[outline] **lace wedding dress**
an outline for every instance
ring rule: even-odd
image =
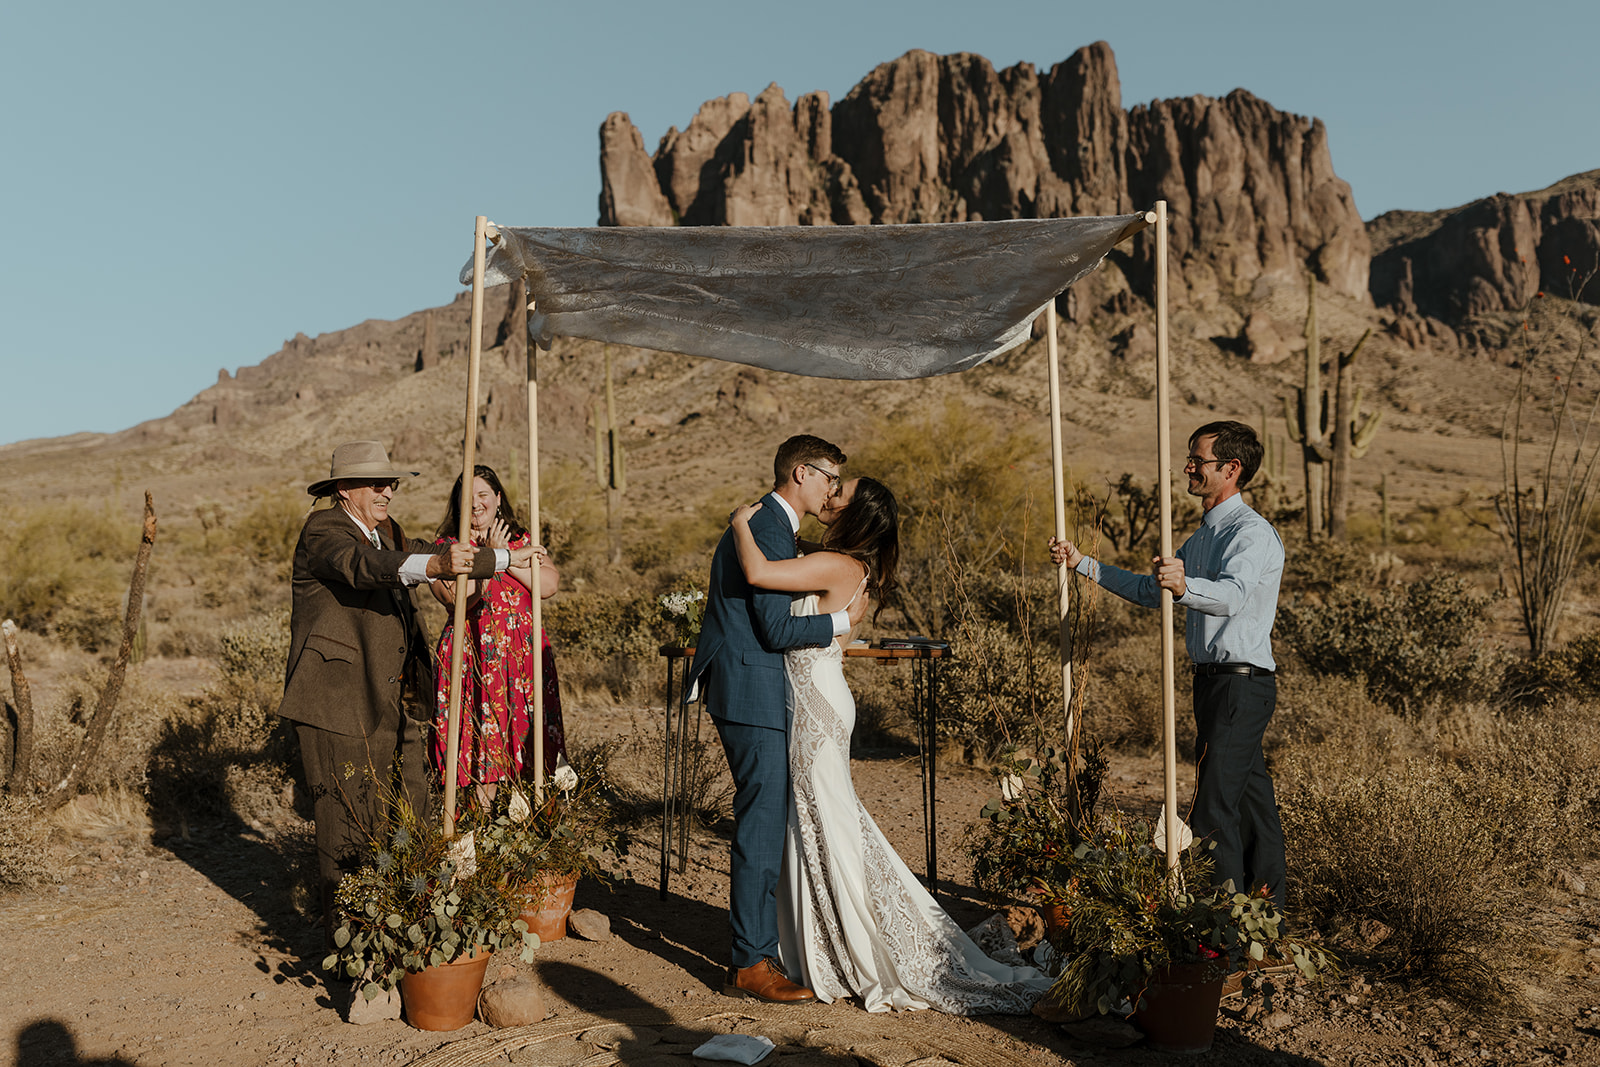
[[[855,996],[869,1012],[933,1007],[954,1014],[1025,1013],[1053,983],[1035,968],[1011,968],[988,957],[933,900],[889,843],[854,793],[848,756],[856,706],[842,672],[843,650],[836,641],[826,647],[790,650],[785,656],[791,723],[789,754],[792,788],[778,905],[781,962],[791,979],[814,990],[823,1002]],[[795,600],[793,614],[816,614],[818,597],[814,594]]]

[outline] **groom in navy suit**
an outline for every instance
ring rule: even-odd
[[[790,791],[787,748],[789,724],[785,695],[784,649],[824,645],[850,629],[866,612],[868,597],[857,597],[850,609],[829,615],[790,616],[791,594],[753,588],[744,580],[731,530],[722,536],[713,556],[706,610],[685,690],[704,686],[707,707],[722,741],[735,787],[733,808],[735,823],[730,865],[730,918],[733,936],[732,959],[723,993],[782,1003],[813,1001],[815,993],[789,980],[779,967],[776,894],[781,868]],[[797,435],[781,444],[774,461],[774,487],[749,523],[756,542],[768,559],[794,559],[800,518],[818,514],[835,493],[846,456],[839,448],[815,436]]]

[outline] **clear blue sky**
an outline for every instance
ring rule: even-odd
[[[875,65],[913,49],[980,52],[1000,68],[1025,60],[1045,69],[1096,39],[1109,40],[1119,61],[1125,107],[1160,97],[1224,94],[1241,85],[1282,109],[1322,117],[1330,131],[1333,160],[1366,218],[1394,208],[1439,209],[1500,191],[1527,191],[1600,164],[1600,126],[1594,119],[1594,46],[1600,39],[1600,2],[1561,0],[1539,4],[1371,2],[1080,3],[1075,0],[828,0],[730,3],[545,0],[468,4],[281,0],[268,4],[87,1],[11,4],[0,37],[0,192],[0,365],[6,400],[0,408],[0,443],[85,430],[114,431],[169,412],[215,380],[218,369],[258,363],[299,330],[311,335],[447,302],[478,214],[512,225],[593,225],[598,191],[598,126],[611,110],[628,111],[652,150],[669,125],[685,126],[704,99],[779,83],[790,97],[825,89],[835,101]]]

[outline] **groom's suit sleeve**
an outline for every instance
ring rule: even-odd
[[[833,640],[833,625],[830,615],[791,616],[792,594],[751,587],[751,604],[754,625],[759,639],[768,650],[777,651],[806,646],[824,646]],[[758,546],[766,557],[773,560],[794,558],[794,536],[787,521],[775,507],[770,505],[757,512],[750,525]]]

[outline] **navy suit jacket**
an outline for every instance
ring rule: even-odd
[[[791,616],[791,594],[753,588],[746,580],[739,563],[731,526],[720,539],[712,561],[707,605],[685,691],[698,679],[706,693],[707,710],[713,717],[736,723],[779,729],[787,729],[783,651],[790,648],[825,645],[834,638],[831,618],[827,615]],[[757,545],[770,560],[795,558],[795,539],[782,505],[771,492],[763,498],[763,506],[749,521]]]

